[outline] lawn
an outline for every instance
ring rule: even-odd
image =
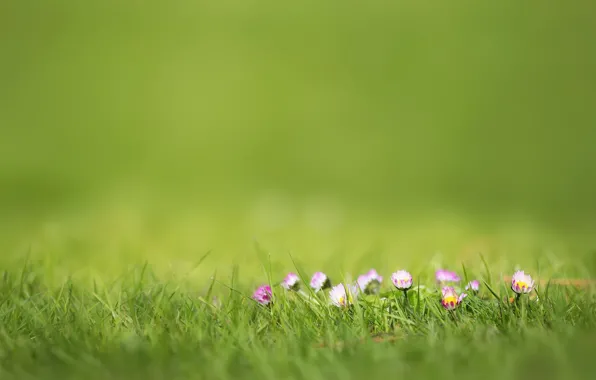
[[[514,296],[511,286],[486,268],[481,270],[479,292],[468,290],[468,295],[452,311],[442,307],[440,292],[431,270],[416,275],[406,302],[403,292],[392,286],[386,274],[380,294],[361,294],[345,306],[334,305],[326,289],[316,293],[309,286],[310,273],[298,282],[302,290],[287,290],[279,285],[281,274],[272,273],[273,300],[265,305],[251,298],[253,291],[235,271],[229,280],[210,279],[203,288],[187,287],[180,281],[159,279],[147,264],[133,268],[114,281],[84,286],[71,279],[56,287],[47,287],[41,268],[29,264],[20,271],[5,271],[0,289],[1,351],[2,378],[147,378],[152,379],[171,378],[270,378],[358,379],[368,376],[388,376],[462,378],[590,378],[596,368],[589,353],[595,348],[596,300],[591,290],[537,282],[530,295]],[[456,286],[458,294],[464,290]]]

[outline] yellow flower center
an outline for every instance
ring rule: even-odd
[[[450,305],[456,305],[457,303],[457,297],[453,295],[449,295],[445,297],[444,296],[443,301],[444,303]]]
[[[528,287],[528,284],[526,282],[522,281],[517,281],[517,286],[522,289],[524,289]]]
[[[338,299],[338,304],[342,306],[347,306],[352,304],[353,302],[353,297],[349,292],[348,294],[340,296]]]

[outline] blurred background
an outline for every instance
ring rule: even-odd
[[[359,271],[374,265],[387,267],[469,262],[477,266],[480,251],[492,260],[531,265],[545,258],[554,269],[580,258],[594,260],[596,213],[596,52],[593,2],[555,3],[505,1],[490,5],[471,1],[390,2],[378,0],[284,3],[256,1],[30,1],[4,0],[0,10],[0,263],[16,263],[29,255],[67,272],[84,268],[106,273],[147,260],[159,269],[189,271],[204,252],[213,251],[198,273],[206,274],[240,264],[249,276],[262,277],[261,261],[269,252],[274,272],[292,269],[289,253],[312,269]]]

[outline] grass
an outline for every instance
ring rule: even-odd
[[[539,300],[522,297],[519,303],[504,302],[512,293],[501,279],[484,283],[479,294],[469,296],[455,312],[446,312],[440,305],[438,292],[427,275],[420,279],[426,286],[410,290],[409,305],[404,305],[402,293],[388,292],[384,301],[377,296],[365,296],[349,309],[338,309],[310,292],[288,292],[273,284],[275,303],[264,307],[249,299],[252,291],[234,271],[229,284],[213,279],[202,289],[187,287],[180,282],[159,280],[148,265],[137,267],[111,283],[86,285],[70,279],[55,287],[47,286],[40,267],[25,265],[21,271],[4,271],[0,289],[0,378],[37,378],[139,379],[212,378],[216,379],[261,378],[357,379],[374,376],[465,378],[588,378],[596,368],[589,353],[596,347],[596,300],[591,290],[555,285],[542,286],[536,290]]]

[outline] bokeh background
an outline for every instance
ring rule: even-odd
[[[405,265],[421,270],[430,265],[479,266],[479,252],[504,268],[522,265],[539,268],[544,261],[551,272],[591,270],[587,262],[595,262],[596,190],[596,56],[595,2],[501,1],[490,5],[471,1],[343,1],[286,3],[257,1],[4,1],[0,6],[0,263],[17,266],[25,257],[42,262],[56,276],[80,273],[113,274],[146,260],[159,272],[191,273],[197,280],[239,264],[243,278],[263,278],[263,259],[279,275],[293,267],[291,256],[308,270],[322,269],[336,274],[378,267],[391,271]],[[195,269],[198,258],[211,249],[212,255]]]

